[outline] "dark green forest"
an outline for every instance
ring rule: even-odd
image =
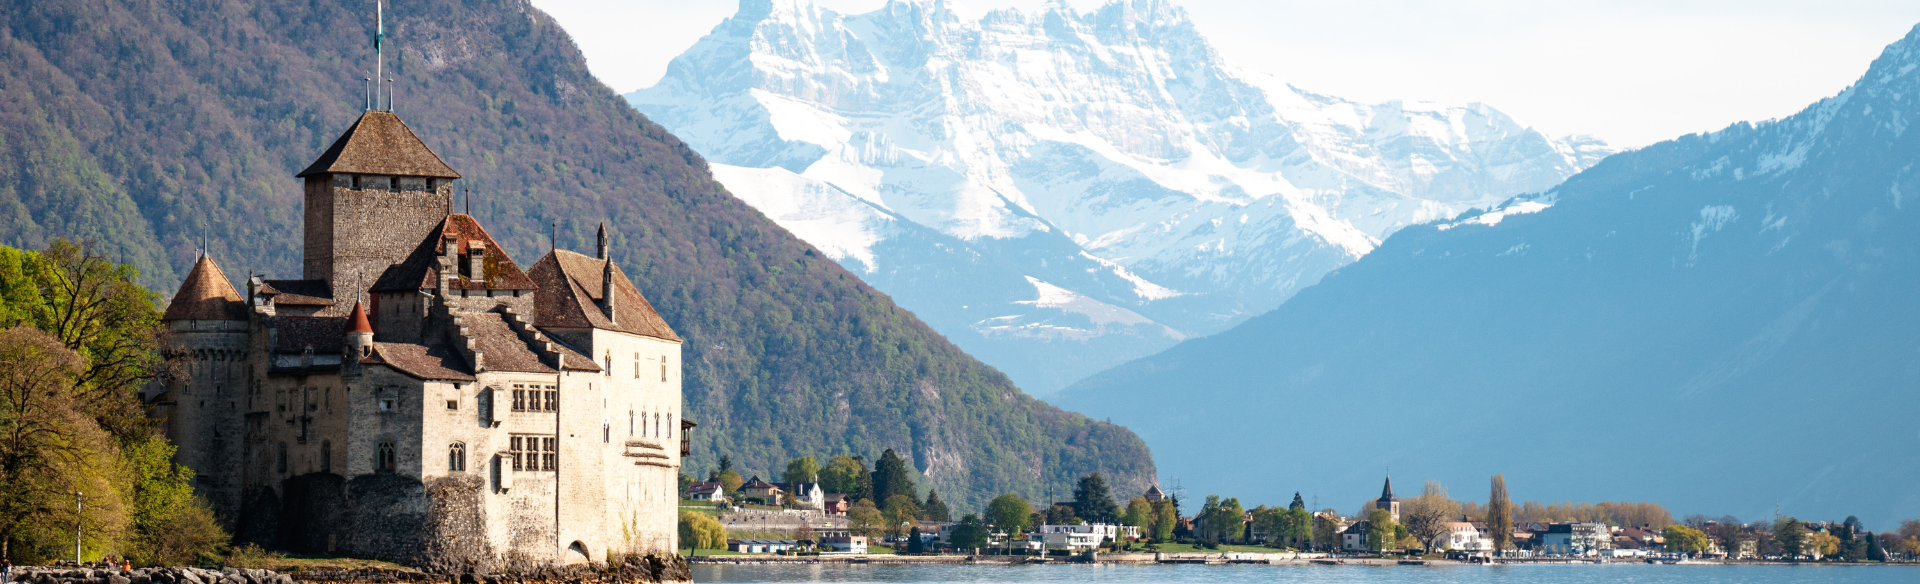
[[[688,472],[702,476],[725,453],[744,471],[773,477],[794,456],[902,452],[955,509],[974,509],[998,493],[1069,492],[1076,477],[1098,471],[1113,479],[1119,494],[1144,490],[1155,469],[1143,441],[1124,428],[1060,410],[1021,393],[1003,374],[969,357],[902,308],[723,190],[699,156],[595,80],[569,37],[547,16],[520,0],[399,0],[387,11],[387,76],[394,78],[395,110],[464,177],[474,213],[523,265],[545,252],[552,222],[559,246],[585,250],[599,221],[609,221],[616,258],[686,342],[686,400],[698,427]],[[360,112],[373,63],[371,3],[322,0],[52,0],[7,3],[0,16],[0,243],[39,250],[58,237],[93,240],[109,259],[138,265],[144,284],[165,293],[178,284],[204,240],[230,276],[299,277],[300,191],[294,174],[322,151]]]

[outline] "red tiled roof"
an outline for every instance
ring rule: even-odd
[[[330,173],[345,173],[450,178],[459,178],[459,174],[449,167],[432,149],[425,145],[407,125],[391,112],[369,111],[356,120],[319,158],[296,176],[301,177]]]
[[[361,363],[386,365],[400,372],[421,379],[472,381],[476,378],[467,372],[467,366],[446,345],[433,345],[429,346],[399,343],[380,343],[376,342],[370,355]]]
[[[440,226],[430,232],[404,261],[387,269],[374,284],[370,291],[406,291],[437,288],[440,271],[439,259],[448,240],[454,242],[457,250],[456,269],[464,269],[468,262],[470,250],[481,250],[484,281],[472,280],[455,274],[450,283],[452,289],[485,290],[537,290],[535,283],[471,216],[456,214],[447,217]]]
[[[614,266],[616,300],[614,308],[616,319],[610,322],[599,306],[605,262],[567,250],[557,250],[543,257],[528,273],[541,288],[536,304],[539,326],[555,328],[597,328],[674,341],[681,340],[618,266]]]
[[[162,321],[193,320],[246,320],[247,316],[245,303],[215,262],[206,256],[202,256],[195,264],[163,314]]]
[[[483,313],[461,313],[462,323],[475,343],[475,350],[483,354],[483,365],[486,370],[541,373],[555,373],[554,369],[542,363],[538,355],[512,330],[498,313],[487,312]]]
[[[347,332],[354,333],[374,333],[361,303],[356,301],[348,317],[349,325]]]

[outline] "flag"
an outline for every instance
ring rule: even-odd
[[[378,52],[381,48],[384,34],[383,11],[380,1],[376,0],[377,25],[376,34],[374,41],[374,47]]]

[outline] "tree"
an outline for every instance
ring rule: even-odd
[[[1717,524],[1708,534],[1720,547],[1726,554],[1729,559],[1739,556],[1742,542],[1746,540],[1746,536],[1743,532],[1743,526],[1737,523],[1727,522]]]
[[[1216,495],[1209,495],[1205,500],[1200,512],[1195,518],[1196,526],[1202,538],[1217,541],[1223,541],[1239,537],[1243,531],[1245,512],[1237,498],[1227,498],[1223,499]]]
[[[1368,545],[1369,551],[1380,552],[1393,548],[1397,545],[1399,538],[1399,527],[1388,510],[1376,508],[1367,511],[1366,518],[1369,528],[1368,535]]]
[[[1004,532],[1010,536],[1023,532],[1029,525],[1028,521],[1031,511],[1029,503],[1022,497],[1010,493],[999,496],[990,502],[986,511],[985,521],[994,528]]]
[[[917,494],[911,473],[903,459],[890,448],[883,452],[872,473],[872,486],[874,499],[878,501],[888,501],[897,496],[903,496],[917,500]]]
[[[1081,523],[1081,519],[1075,514],[1072,506],[1066,505],[1051,505],[1046,508],[1044,514],[1043,523],[1054,525],[1076,525]]]
[[[1136,497],[1129,501],[1126,513],[1121,520],[1122,524],[1139,528],[1142,533],[1151,534],[1153,530],[1153,522],[1154,516],[1151,502],[1144,497]]]
[[[194,497],[192,491],[193,471],[170,462],[176,448],[158,436],[149,436],[144,440],[130,445],[123,451],[132,471],[132,520],[133,536],[128,555],[133,562],[143,565],[184,565],[198,562],[203,555],[219,555],[228,546],[229,538],[208,506]]]
[[[1179,522],[1178,511],[1175,502],[1170,499],[1163,499],[1152,503],[1153,513],[1153,529],[1150,536],[1156,541],[1163,542],[1171,541]]]
[[[1436,481],[1427,481],[1421,495],[1409,499],[1404,503],[1402,516],[1405,527],[1411,536],[1416,539],[1421,547],[1427,546],[1446,530],[1446,525],[1459,513],[1459,504],[1449,497],[1445,486]]]
[[[908,554],[920,554],[926,552],[925,547],[921,532],[919,528],[917,526],[912,527],[908,535],[908,540],[906,550]]]
[[[82,358],[82,370],[74,379],[73,399],[79,410],[93,417],[102,429],[123,440],[139,440],[153,427],[136,395],[139,387],[157,373],[161,364],[158,339],[162,329],[156,294],[136,284],[138,272],[132,265],[109,262],[91,242],[77,244],[61,238],[40,254],[39,268],[34,273],[45,308],[32,310],[38,318],[34,324]]]
[[[818,478],[821,468],[814,456],[804,456],[790,460],[782,476],[782,481],[791,484],[818,482]]]
[[[1817,532],[1808,534],[1804,547],[1811,553],[1816,553],[1823,557],[1830,557],[1839,553],[1841,544],[1839,538],[1827,532]]]
[[[1807,533],[1803,523],[1792,517],[1783,517],[1776,520],[1773,529],[1774,539],[1782,554],[1789,558],[1796,558],[1804,555],[1805,542]]]
[[[97,544],[112,542],[127,525],[122,489],[131,480],[115,472],[123,468],[116,458],[114,440],[87,411],[84,393],[77,384],[85,370],[85,360],[48,333],[28,326],[16,326],[0,333],[0,556],[29,561],[58,556],[62,545],[72,543],[56,525],[72,526],[77,518],[88,522]],[[93,502],[81,517],[75,517],[75,492],[89,493]]]
[[[738,492],[745,481],[738,472],[730,469],[721,472],[718,478],[727,495],[733,497],[738,497]]]
[[[1676,524],[1665,527],[1662,533],[1668,551],[1679,553],[1699,553],[1707,550],[1710,544],[1706,535],[1697,529],[1683,525]]]
[[[719,471],[724,474],[725,472],[733,470],[734,465],[730,455],[722,454],[719,459]]]
[[[679,513],[679,535],[683,546],[693,550],[704,549],[724,549],[726,545],[726,531],[712,515],[683,510]]]
[[[950,510],[944,502],[940,500],[936,492],[930,489],[928,497],[921,509],[921,518],[927,521],[943,522],[950,521]]]
[[[1325,550],[1335,549],[1339,545],[1338,536],[1344,522],[1333,509],[1329,508],[1313,515],[1312,542],[1315,547]]]
[[[888,520],[884,513],[875,507],[872,501],[864,499],[852,505],[847,514],[848,529],[855,535],[870,537],[879,537],[888,527]]]
[[[967,550],[976,549],[987,546],[989,532],[986,524],[974,514],[966,514],[958,523],[951,534],[951,543],[956,549]]]
[[[1121,511],[1101,474],[1096,472],[1080,478],[1074,492],[1074,514],[1091,523],[1115,524],[1119,522]]]
[[[871,476],[860,457],[837,455],[831,459],[827,467],[821,470],[819,479],[824,490],[831,493],[840,493],[855,501],[872,498]]]
[[[911,496],[895,494],[885,502],[883,510],[887,523],[887,531],[898,536],[904,527],[917,526],[920,512],[917,505]]]
[[[1486,511],[1488,529],[1492,537],[1496,553],[1512,548],[1513,518],[1511,506],[1503,475],[1497,474],[1491,478],[1492,487]]]

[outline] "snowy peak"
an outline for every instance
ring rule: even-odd
[[[868,14],[844,15],[801,0],[753,1],[672,63],[660,84],[628,95],[629,102],[727,170],[716,171],[732,190],[929,320],[938,329],[1039,394],[1059,385],[1035,381],[1035,371],[1058,369],[1059,351],[1088,353],[1063,376],[1070,378],[1163,347],[1170,336],[1206,335],[1276,305],[1329,271],[1362,256],[1395,230],[1550,187],[1609,152],[1598,141],[1550,139],[1484,104],[1450,105],[1408,101],[1366,104],[1308,92],[1226,63],[1181,8],[1163,0],[1125,0],[1083,12],[1059,1],[1031,10],[995,10],[975,17],[949,1],[895,0]],[[1048,337],[1054,345],[1004,351],[1026,362],[993,359],[994,342],[1041,342],[990,322],[1070,328],[1085,334]],[[1088,302],[1117,308],[1154,324],[1086,321]],[[1042,282],[1087,302],[1045,303],[1032,282]]]

